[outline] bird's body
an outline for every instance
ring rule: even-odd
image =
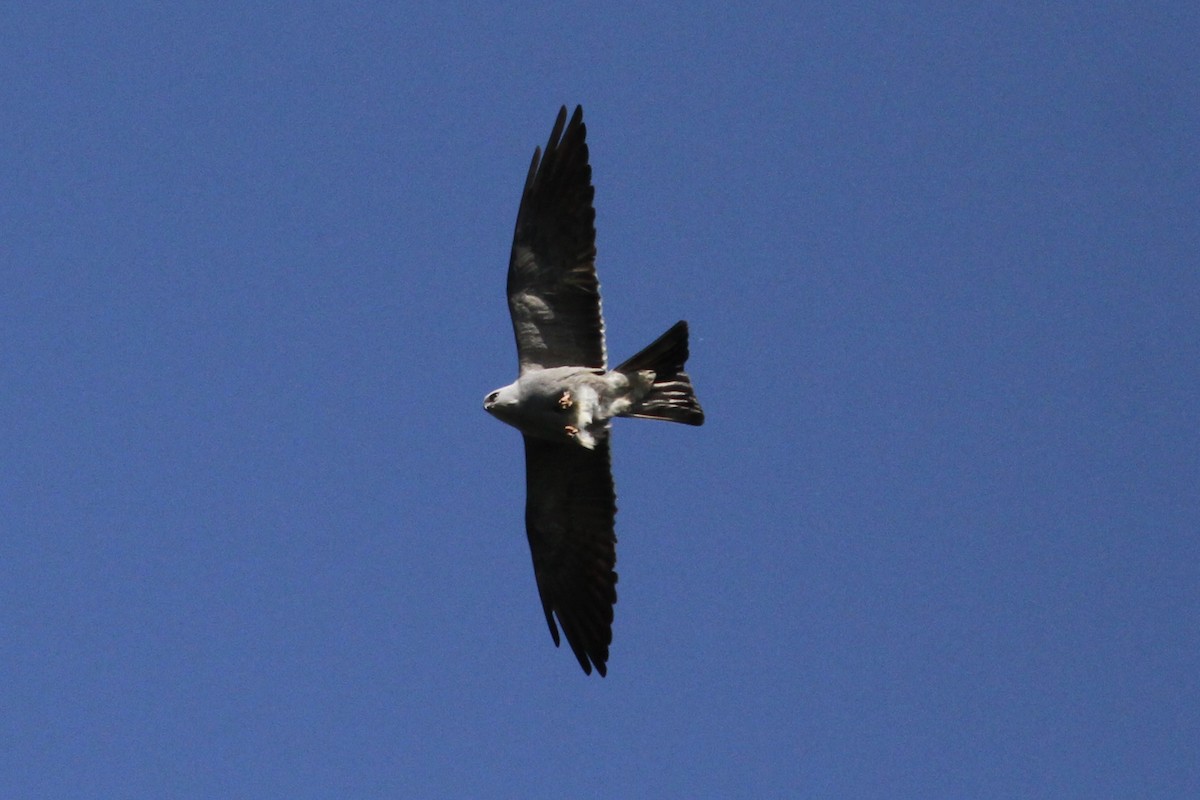
[[[610,466],[609,433],[612,418],[624,416],[702,424],[704,417],[683,367],[688,357],[688,327],[682,320],[618,368],[608,370],[595,264],[593,191],[582,111],[578,106],[568,125],[565,106],[560,112],[544,153],[535,151],[520,204],[509,267],[507,291],[520,364],[518,380],[489,394],[483,405],[490,414],[520,430],[525,439],[527,495],[526,526],[543,613],[557,646],[560,626],[584,671],[605,674],[616,593],[614,516],[616,509]]]
[[[577,367],[559,367],[526,373],[515,382],[499,390],[485,402],[485,408],[496,417],[518,429],[524,434],[554,441],[572,441],[593,450],[597,439],[607,436],[610,419],[628,413],[648,393],[653,384],[653,373],[637,372],[630,375],[617,371],[606,372],[602,370]]]

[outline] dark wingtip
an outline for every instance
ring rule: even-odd
[[[591,650],[581,642],[564,625],[562,633],[567,635],[568,644],[585,674],[590,676],[594,670],[602,677],[606,677],[607,671],[606,663],[608,655],[608,648],[606,644],[599,652],[594,652],[594,646]],[[561,637],[559,627],[556,623],[552,609],[543,603],[543,608],[548,626],[555,646],[561,647]]]
[[[566,122],[566,107],[562,106],[557,116],[545,149],[548,154],[552,152],[556,147],[561,137],[564,126]]]
[[[531,160],[522,194],[523,198],[528,194],[533,183],[541,160],[541,147],[536,147]]]
[[[552,636],[553,641],[556,647],[560,647],[560,636],[558,628],[554,621],[552,613],[547,607],[545,611],[546,620]]]

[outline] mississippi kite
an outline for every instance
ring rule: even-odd
[[[567,108],[561,108],[544,152],[535,149],[519,207],[507,279],[507,296],[518,350],[519,380],[487,395],[483,405],[489,413],[522,431],[525,446],[527,491],[526,526],[537,586],[545,617],[556,646],[560,645],[559,626],[585,673],[606,674],[616,592],[614,515],[617,507],[610,468],[609,421],[618,415],[702,425],[704,417],[684,368],[688,353],[687,322],[679,321],[653,343],[615,369],[608,371],[595,259],[594,196],[581,106],[567,123]]]

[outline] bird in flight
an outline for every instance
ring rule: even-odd
[[[561,108],[544,151],[535,148],[519,206],[507,278],[507,298],[517,345],[519,376],[516,381],[487,395],[484,410],[523,433],[526,461],[526,528],[541,605],[555,645],[560,645],[559,627],[585,673],[606,675],[616,592],[614,516],[617,508],[610,466],[610,421],[615,417],[651,418],[701,426],[705,418],[684,368],[688,355],[688,326],[681,320],[643,350],[609,371],[595,262],[594,194],[581,106],[577,106],[568,123],[566,106]]]

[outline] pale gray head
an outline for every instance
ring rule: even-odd
[[[519,404],[519,396],[516,383],[514,383],[491,392],[485,398],[483,406],[486,411],[501,420],[506,421],[511,420]]]

